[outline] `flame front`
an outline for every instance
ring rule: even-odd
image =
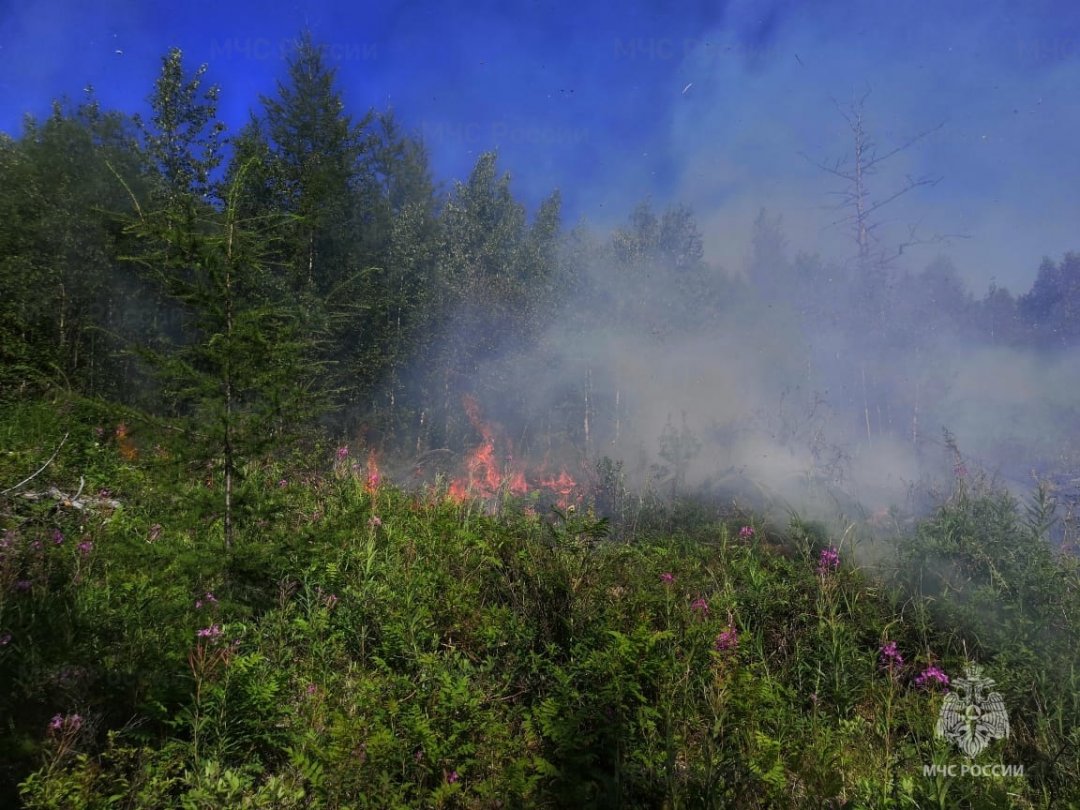
[[[462,501],[472,498],[488,501],[494,500],[501,492],[523,497],[536,489],[549,490],[557,496],[557,504],[564,508],[569,504],[578,485],[565,469],[556,475],[540,473],[527,476],[526,471],[514,465],[511,442],[507,439],[498,442],[496,428],[482,419],[478,402],[471,395],[463,395],[463,406],[468,419],[481,438],[480,443],[467,454],[464,466],[464,474],[452,480],[446,496],[451,500]],[[501,461],[497,450],[500,443],[507,449]],[[529,479],[537,483],[530,488]]]

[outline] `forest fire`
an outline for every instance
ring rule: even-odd
[[[450,481],[447,498],[456,501],[464,501],[472,498],[490,502],[502,494],[525,496],[537,491],[547,491],[556,496],[555,504],[565,509],[574,499],[578,484],[564,468],[556,475],[545,471],[530,473],[515,465],[510,440],[499,436],[495,427],[482,419],[478,402],[471,395],[463,395],[463,406],[469,421],[481,437],[480,443],[467,453],[463,473]],[[497,450],[498,445],[506,449],[501,458]]]
[[[369,452],[367,460],[367,470],[364,487],[366,492],[373,493],[377,491],[381,481],[381,477],[378,465],[376,452],[373,450]]]

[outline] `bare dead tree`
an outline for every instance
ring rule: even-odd
[[[936,234],[926,237],[919,234],[918,225],[909,225],[906,237],[894,242],[887,241],[883,232],[887,221],[883,215],[887,208],[917,189],[937,186],[942,176],[905,176],[902,180],[882,184],[886,188],[882,193],[872,187],[875,177],[889,162],[944,127],[943,122],[908,137],[890,148],[879,148],[871,132],[866,111],[866,103],[871,91],[867,89],[846,106],[832,100],[851,133],[851,150],[836,160],[816,160],[803,153],[803,157],[824,172],[842,181],[842,185],[829,193],[836,201],[829,207],[840,215],[826,227],[848,228],[856,249],[855,258],[858,283],[867,297],[862,303],[873,313],[864,325],[871,331],[882,329],[887,322],[886,285],[888,270],[910,247],[961,238],[962,234]],[[863,359],[857,372],[863,400],[863,413],[868,443],[872,441],[873,432],[866,363]],[[917,442],[918,396],[913,415],[913,433]]]
[[[880,217],[883,209],[918,188],[936,186],[942,176],[908,176],[878,197],[871,190],[871,180],[889,160],[906,151],[944,126],[943,122],[909,137],[892,148],[881,152],[868,127],[865,103],[871,92],[868,88],[862,95],[854,99],[846,108],[834,99],[837,111],[847,124],[852,137],[852,151],[833,161],[816,160],[803,153],[803,157],[823,171],[843,181],[844,186],[829,193],[837,199],[831,209],[844,213],[827,227],[849,227],[857,249],[856,258],[860,272],[882,270],[901,256],[906,248],[916,245],[942,241],[954,235],[919,236],[916,226],[911,226],[905,240],[890,247],[885,246],[880,231],[885,221]]]

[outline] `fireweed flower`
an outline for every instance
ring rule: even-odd
[[[53,544],[57,545],[61,545],[64,540],[64,535],[59,529],[55,529],[52,535]]]
[[[738,642],[738,638],[737,629],[731,623],[720,633],[715,640],[714,645],[715,650],[719,653],[729,652],[737,648]]]
[[[201,639],[214,639],[219,638],[222,634],[222,630],[221,626],[217,624],[215,624],[197,631],[197,637]]]
[[[381,519],[377,516],[372,516],[368,522],[368,528],[374,528],[381,527],[382,523]]]
[[[879,650],[880,659],[882,666],[890,669],[902,667],[904,662],[902,654],[898,651],[896,641],[889,641],[882,645]]]
[[[346,445],[338,448],[336,452],[336,456],[339,461],[344,461],[347,457],[349,453],[349,449]]]
[[[447,782],[451,784],[458,782],[460,777],[456,770],[451,770],[447,776]]]
[[[709,614],[710,608],[707,600],[703,597],[699,597],[691,602],[690,609],[693,613],[700,615],[702,618],[706,618]]]
[[[93,550],[94,545],[92,541],[87,540],[79,543],[77,547],[78,551],[81,555],[85,557],[89,555]]]
[[[674,583],[675,579],[674,575],[669,572],[665,572],[660,574],[660,581],[666,585],[670,585]]]
[[[839,568],[840,562],[838,550],[830,545],[829,547],[821,549],[816,570],[818,574],[824,576],[835,571]]]
[[[288,481],[285,479],[281,479],[277,482],[277,486],[280,488],[286,488],[288,485]]]
[[[739,534],[739,538],[745,540],[753,538],[755,534],[755,530],[752,526],[746,525],[740,528]]]
[[[65,716],[58,713],[49,721],[48,730],[50,736],[64,732],[77,732],[81,726],[83,721],[80,715],[76,714]]]
[[[935,666],[930,666],[915,678],[915,682],[916,686],[921,687],[925,686],[930,687],[936,684],[943,686],[948,686],[950,682],[949,677],[939,668]]]

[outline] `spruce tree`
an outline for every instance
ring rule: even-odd
[[[182,325],[172,346],[142,351],[160,379],[173,414],[179,418],[188,453],[200,460],[219,460],[223,474],[223,519],[225,548],[231,550],[236,534],[235,490],[245,463],[311,420],[324,402],[318,394],[320,364],[313,361],[315,342],[285,284],[268,271],[268,261],[279,249],[273,234],[281,232],[281,219],[271,214],[246,218],[245,194],[252,188],[247,176],[262,171],[256,156],[233,171],[215,206],[208,203],[212,173],[220,158],[217,152],[216,92],[200,96],[196,91],[202,68],[193,79],[185,78],[178,51],[166,58],[153,100],[155,122],[167,122],[169,131],[183,133],[183,150],[162,147],[175,143],[164,129],[151,130],[149,142],[159,159],[166,195],[156,208],[135,203],[138,214],[129,227],[145,247],[131,259],[139,263],[181,313]]]

